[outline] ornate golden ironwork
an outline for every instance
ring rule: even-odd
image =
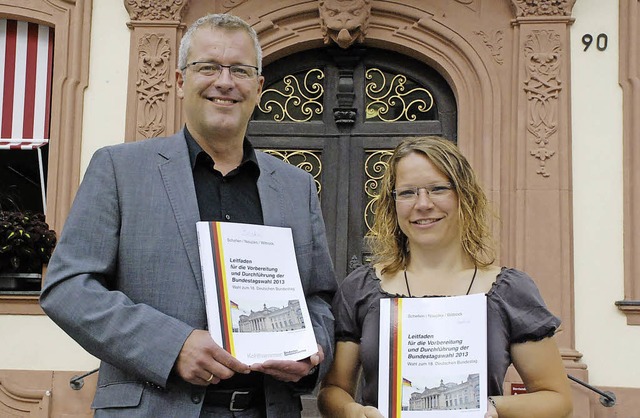
[[[392,150],[379,150],[377,151],[370,150],[366,151],[367,157],[364,166],[366,180],[364,186],[367,201],[364,212],[364,220],[369,232],[372,226],[375,209],[375,205],[379,197],[380,189],[380,182],[388,166],[388,161],[392,154]]]
[[[323,71],[319,69],[312,69],[304,74],[291,74],[287,75],[281,80],[274,84],[274,87],[264,90],[258,108],[264,116],[273,112],[272,120],[281,121],[289,120],[295,122],[306,122],[321,119],[318,115],[321,115],[323,111],[322,98],[324,92],[324,88],[322,82],[324,75]],[[258,119],[264,120],[264,117],[257,116]]]
[[[308,150],[295,150],[273,149],[261,149],[261,151],[276,157],[311,174],[314,180],[319,196],[321,192],[321,178],[322,168],[321,153]]]
[[[428,90],[418,87],[416,83],[408,79],[405,75],[399,74],[394,75],[385,73],[378,68],[371,68],[366,71],[365,76],[368,81],[365,88],[367,102],[365,111],[367,119],[378,119],[385,122],[394,122],[399,120],[414,121],[418,120],[418,115],[422,113],[420,120],[428,119],[427,113],[434,107],[433,96]],[[388,76],[392,79],[387,80]]]

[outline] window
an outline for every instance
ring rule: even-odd
[[[51,88],[53,57],[53,29],[47,26],[28,22],[6,19],[0,19],[0,66],[0,95],[3,99],[0,103],[0,176],[3,180],[0,186],[0,208],[4,210],[14,210],[44,212],[46,208],[46,182],[48,163],[48,149],[50,118]]]
[[[48,152],[53,54],[53,29],[44,25],[9,19],[0,19],[0,118],[0,210],[12,212],[34,212],[44,213],[46,209],[46,186],[48,163]],[[3,277],[0,283],[0,291],[6,293],[39,292],[41,279],[39,272],[33,272],[40,263],[40,257],[30,256],[16,249],[24,246],[5,245],[11,249],[3,253],[4,260],[0,267],[0,273],[13,272],[13,263],[6,260],[20,260],[19,276]],[[14,234],[11,226],[1,232]],[[38,259],[36,263],[26,263],[27,259]],[[14,219],[10,213],[1,219]]]
[[[20,158],[27,160],[33,170],[38,163],[38,139],[50,144],[41,146],[44,182],[40,181],[39,188],[32,185],[34,192],[27,198],[33,205],[42,206],[42,186],[46,183],[46,221],[53,230],[61,231],[81,179],[81,163],[79,150],[82,142],[82,124],[84,109],[84,93],[88,85],[91,19],[90,6],[86,2],[37,0],[13,0],[8,2],[0,2],[0,23],[2,27],[0,34],[0,103],[0,123],[4,114],[8,114],[4,106],[6,74],[5,68],[9,68],[6,56],[7,45],[12,46],[13,38],[6,32],[15,24],[15,49],[16,59],[13,64],[15,77],[19,76],[17,64],[23,62],[23,84],[20,88],[13,79],[14,94],[22,92],[24,98],[33,97],[35,101],[44,98],[45,112],[47,127],[43,138],[37,138],[34,127],[34,138],[24,138],[32,150],[6,149],[8,141],[15,145],[13,138],[0,138],[5,143],[0,153],[3,157],[8,155],[15,166]],[[27,92],[26,79],[26,70],[36,57],[36,74],[40,74],[41,60],[44,49],[38,48],[36,53],[30,52],[29,45],[33,45],[34,27],[40,35],[49,32],[47,55],[47,89],[43,96],[40,83],[33,86],[35,93]],[[0,292],[0,314],[23,315],[43,315],[37,295],[11,294]],[[11,111],[12,136],[14,128],[14,120],[21,120]],[[0,172],[0,188],[9,182]],[[40,108],[33,107],[34,124]],[[38,179],[40,172],[30,176],[30,180]],[[0,160],[0,167],[6,166],[6,160]],[[17,55],[19,50],[25,55]],[[32,23],[36,18],[38,24]],[[20,195],[23,204],[25,199]],[[26,193],[24,189],[19,193]]]

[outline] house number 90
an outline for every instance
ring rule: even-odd
[[[597,35],[595,45],[598,51],[602,51],[606,50],[608,43],[608,38],[606,34],[602,33]],[[593,42],[595,40],[591,34],[584,34],[582,37],[582,42],[585,46],[583,51],[587,51]]]

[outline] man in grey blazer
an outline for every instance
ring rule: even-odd
[[[254,149],[245,137],[247,125],[262,90],[261,52],[255,31],[242,20],[230,15],[208,15],[196,21],[184,35],[180,48],[177,76],[178,95],[183,101],[185,128],[173,136],[107,147],[97,151],[92,157],[48,269],[40,301],[45,312],[67,333],[101,361],[97,391],[92,405],[98,417],[251,417],[283,418],[300,416],[300,395],[311,391],[328,370],[333,357],[333,316],[329,307],[336,285],[314,181],[308,173]],[[215,343],[208,334],[195,223],[201,219],[262,224],[292,228],[298,266],[318,346],[318,353],[301,361],[268,361],[255,366],[241,363]]]

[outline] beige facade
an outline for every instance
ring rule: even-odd
[[[176,100],[174,77],[177,43],[184,26],[206,12],[229,12],[247,19],[256,29],[263,45],[265,66],[294,53],[327,45],[347,46],[351,43],[399,52],[436,69],[448,82],[457,100],[457,142],[478,171],[502,219],[494,230],[501,243],[500,263],[527,271],[536,280],[550,309],[564,320],[559,342],[568,373],[612,392],[621,400],[612,408],[602,407],[596,395],[575,385],[575,417],[637,416],[640,405],[637,349],[640,345],[640,231],[637,207],[640,203],[640,126],[637,120],[640,39],[636,31],[640,17],[638,0],[603,1],[591,0],[455,0],[361,1],[367,17],[348,34],[333,29],[336,23],[320,11],[332,1],[187,0],[146,2],[141,0],[0,0],[0,16],[52,25],[56,29],[47,220],[60,231],[85,166],[94,151],[104,145],[171,133],[181,127],[180,103]],[[8,336],[0,349],[0,411],[20,404],[49,411],[47,416],[87,413],[93,377],[86,380],[85,388],[75,392],[59,382],[97,367],[97,362],[43,317],[34,298],[0,296],[0,333]],[[607,35],[606,49],[596,43],[600,34]],[[507,384],[519,381],[512,373]]]

